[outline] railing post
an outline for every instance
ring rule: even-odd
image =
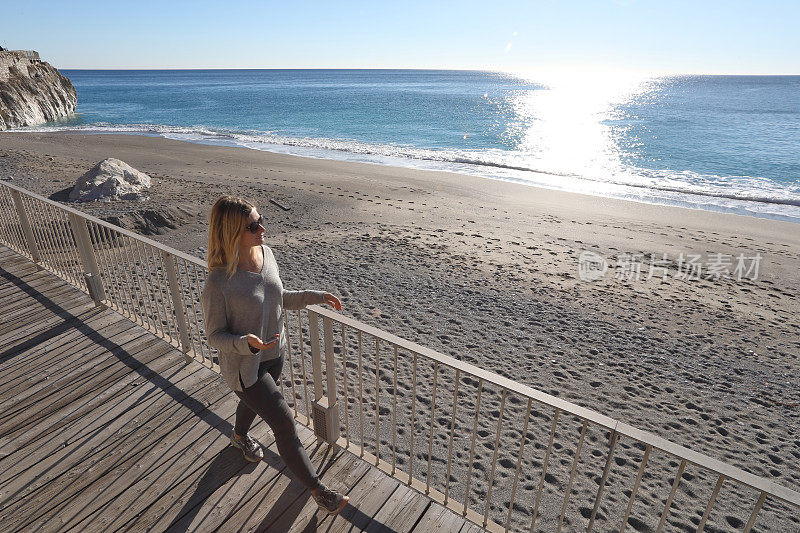
[[[326,379],[326,389],[329,405],[334,407],[337,403],[337,395],[335,363],[333,344],[332,321],[329,317],[323,317],[323,328],[325,357]]]
[[[175,312],[180,339],[180,346],[188,365],[193,359],[189,355],[190,346],[187,322],[180,295],[180,287],[175,266],[174,257],[167,252],[162,250],[161,253],[166,270],[170,294],[173,306]]]
[[[105,299],[105,294],[99,269],[96,259],[85,219],[74,213],[68,211],[68,216],[73,236],[75,240],[78,250],[80,259],[83,267],[86,284],[90,294],[96,305],[100,306]]]
[[[41,262],[41,256],[32,231],[28,217],[23,205],[19,191],[9,188],[10,193],[18,215],[27,247],[32,259],[39,269],[42,269]]]
[[[318,314],[308,309],[309,323],[309,331],[311,346],[312,368],[314,391],[314,402],[319,401],[323,396],[322,369],[319,340],[318,319]]]
[[[312,362],[314,385],[313,419],[315,436],[330,444],[335,444],[340,436],[338,405],[336,400],[335,361],[333,351],[332,323],[330,318],[323,316],[323,328],[327,385],[327,395],[323,395],[322,376],[322,360],[320,352],[318,321],[318,314],[313,311],[309,310],[309,329],[311,342]]]
[[[609,441],[609,450],[606,463],[604,469],[599,485],[595,500],[594,506],[592,511],[587,529],[587,533],[591,533],[600,504],[604,488],[608,478],[612,462],[616,444],[619,439],[616,427],[611,430]]]

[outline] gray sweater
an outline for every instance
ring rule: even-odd
[[[210,272],[201,295],[201,302],[209,344],[219,351],[219,362],[224,380],[233,391],[242,391],[240,378],[246,389],[256,383],[259,364],[263,361],[277,358],[288,351],[282,309],[301,309],[310,304],[318,304],[324,301],[324,291],[288,291],[283,289],[274,255],[269,247],[262,245],[264,259],[261,273],[255,273],[239,268],[229,280],[223,267],[215,268]],[[280,341],[270,348],[253,354],[247,341],[246,334],[255,334],[266,343],[280,332]]]

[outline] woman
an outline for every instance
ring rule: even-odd
[[[262,416],[272,430],[281,458],[293,473],[311,492],[319,506],[332,514],[338,513],[346,504],[349,498],[330,490],[321,483],[298,437],[293,416],[277,385],[287,346],[284,330],[282,309],[301,309],[307,305],[325,303],[341,311],[341,302],[330,293],[319,291],[288,291],[283,289],[275,259],[270,248],[264,245],[263,219],[252,204],[242,199],[224,196],[215,203],[211,211],[207,257],[210,272],[201,296],[209,344],[219,350],[219,360],[223,378],[239,398],[234,429],[231,438],[232,445],[242,449],[246,460],[257,462],[263,458],[262,446],[247,433],[256,415]]]

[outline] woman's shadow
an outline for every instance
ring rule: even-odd
[[[248,462],[243,458],[240,450],[228,445],[209,464],[201,479],[194,486],[195,490],[186,500],[183,506],[166,530],[173,532],[187,532],[197,516],[203,509],[203,502],[227,482],[237,476],[250,475],[257,469],[257,464]],[[276,500],[271,496],[266,496],[274,502],[256,530],[265,531],[272,529],[277,520],[284,525],[294,523],[311,497],[310,491],[292,477],[290,482]],[[359,525],[371,525],[365,530],[387,532],[392,530],[374,522],[370,523],[372,517],[365,515],[349,504],[339,515],[360,529]],[[263,474],[278,470],[280,475],[291,476],[279,455],[271,450],[265,448],[263,461],[268,465],[252,483],[258,483]],[[326,444],[319,444],[308,452],[312,459],[316,454],[323,453],[322,466],[319,470],[320,477],[330,468],[338,457],[331,447]],[[328,516],[315,511],[302,531],[317,531],[320,522]],[[235,513],[239,507],[245,503],[249,494],[245,492],[230,508],[229,514]],[[275,481],[269,480],[270,485]]]

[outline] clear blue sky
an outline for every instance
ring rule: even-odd
[[[34,49],[58,68],[429,68],[516,70],[559,67],[610,67],[650,72],[800,74],[800,0],[771,1],[711,0],[562,0],[425,2],[416,0],[355,2],[341,0],[320,2],[183,1],[5,0],[0,5],[0,45],[14,49]]]

